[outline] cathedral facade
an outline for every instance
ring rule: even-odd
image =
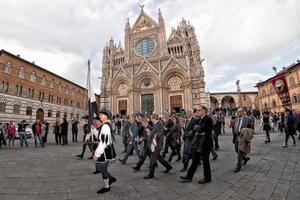
[[[120,114],[124,115],[139,112],[146,114],[154,112],[161,114],[167,111],[179,112],[183,109],[191,109],[199,105],[206,105],[206,98],[204,76],[204,72],[200,55],[200,48],[196,36],[194,28],[190,23],[183,19],[177,27],[172,29],[170,34],[167,38],[164,19],[159,9],[157,21],[146,14],[142,7],[140,13],[132,27],[128,19],[125,26],[125,44],[123,48],[120,43],[116,45],[112,38],[103,50],[102,75],[100,102],[100,107],[104,107],[108,108],[115,114]]]

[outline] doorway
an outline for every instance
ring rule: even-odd
[[[118,107],[119,111],[118,112],[121,116],[126,115],[127,115],[127,100],[119,100],[118,103]]]
[[[170,96],[170,104],[171,112],[173,112],[180,113],[180,112],[182,108],[182,95],[173,95],[175,96]]]
[[[44,121],[44,112],[42,108],[39,108],[36,113],[36,119],[39,119],[41,123]]]
[[[145,94],[141,95],[141,110],[142,114],[148,114],[148,115],[153,113],[154,109],[154,95],[152,94]]]

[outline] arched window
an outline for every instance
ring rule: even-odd
[[[11,72],[11,62],[9,61],[5,64],[4,73],[6,73],[10,74]]]
[[[50,84],[50,88],[54,88],[54,80],[53,78]]]
[[[56,118],[60,118],[60,111],[57,111],[56,114]]]
[[[274,85],[270,85],[269,90],[270,94],[274,93],[275,91],[274,87],[272,86]]]
[[[26,109],[26,115],[27,115],[31,116],[32,114],[32,107],[28,106]]]
[[[48,110],[48,117],[52,117],[52,110]]]
[[[290,86],[294,86],[295,85],[295,81],[294,77],[290,77],[289,80]]]
[[[272,107],[275,108],[276,106],[276,102],[274,98],[272,101]]]
[[[62,89],[62,84],[60,83],[58,87],[58,90],[61,91]]]
[[[297,95],[298,94],[293,93],[292,96],[292,103],[297,103],[298,102]]]
[[[46,84],[46,76],[44,75],[41,81],[41,85],[45,86]]]
[[[62,118],[67,119],[67,112],[64,112],[64,117]]]
[[[35,82],[36,80],[36,73],[34,72],[32,72],[30,77],[30,81]]]
[[[266,90],[264,88],[262,91],[262,96],[266,96]]]
[[[24,78],[24,67],[21,66],[18,72],[18,77],[20,78]]]
[[[13,106],[13,114],[20,114],[20,105],[16,104],[14,105]]]
[[[5,113],[6,111],[6,103],[2,102],[0,102],[0,113]]]

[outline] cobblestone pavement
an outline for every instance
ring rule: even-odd
[[[74,144],[70,141],[68,146],[57,145],[53,143],[53,134],[50,135],[50,143],[44,148],[35,148],[31,138],[29,148],[20,148],[18,144],[15,149],[0,148],[0,200],[26,199],[30,200],[51,199],[151,199],[198,199],[236,199],[240,200],[247,199],[300,199],[300,143],[295,146],[291,145],[287,148],[283,148],[284,134],[274,133],[271,136],[272,143],[265,144],[263,135],[259,129],[253,140],[251,158],[248,164],[238,173],[232,173],[236,163],[236,155],[233,149],[232,138],[228,133],[220,136],[220,147],[218,160],[211,161],[212,173],[212,182],[205,185],[199,185],[198,180],[202,177],[203,169],[200,165],[192,183],[180,183],[179,176],[184,174],[179,172],[182,167],[181,163],[173,163],[174,169],[168,174],[161,173],[164,169],[160,164],[156,171],[154,179],[146,180],[141,178],[148,173],[149,159],[138,173],[131,169],[137,161],[136,155],[130,156],[127,164],[123,165],[116,161],[111,163],[110,168],[111,173],[119,180],[111,186],[111,192],[103,195],[97,195],[96,191],[102,187],[102,179],[100,175],[91,175],[94,170],[94,162],[86,158],[90,156],[89,150],[82,161],[74,156],[81,152],[81,143]],[[118,135],[116,145],[119,157],[123,157],[121,139]]]

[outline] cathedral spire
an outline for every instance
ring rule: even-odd
[[[128,17],[127,19],[127,23],[126,21],[125,29],[127,30],[131,28],[130,26],[130,22]]]
[[[162,16],[162,14],[160,8],[159,9],[158,16],[158,20],[159,24],[164,24],[164,20]]]

